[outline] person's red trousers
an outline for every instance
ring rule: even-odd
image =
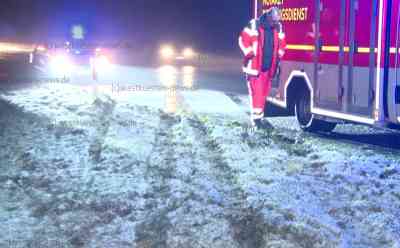
[[[252,120],[264,118],[264,110],[266,102],[266,98],[269,94],[271,87],[271,82],[272,78],[270,75],[269,71],[265,72],[261,72],[258,76],[248,76],[248,86],[250,99],[250,103],[252,108],[252,112],[251,114]]]

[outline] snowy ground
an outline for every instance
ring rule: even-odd
[[[278,118],[273,120],[276,130],[249,134],[244,98],[238,98],[239,106],[222,93],[203,91],[167,92],[162,91],[129,93],[116,95],[102,87],[95,89],[53,84],[24,90],[1,92],[0,97],[0,217],[0,247],[176,247],[311,248],[315,247],[400,248],[400,154],[371,147],[334,141],[302,133],[295,126],[292,119]]]

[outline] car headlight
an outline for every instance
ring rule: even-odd
[[[165,46],[161,48],[160,54],[163,59],[171,59],[175,54],[175,52],[173,48],[169,46]]]
[[[195,55],[194,51],[192,50],[194,49],[189,48],[185,48],[183,51],[183,55],[185,59],[192,59]]]
[[[56,55],[50,59],[50,65],[53,72],[57,74],[63,74],[63,75],[71,73],[73,69],[73,65],[71,61],[67,55]]]

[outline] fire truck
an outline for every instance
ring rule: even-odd
[[[399,127],[400,121],[400,55],[399,51],[400,41],[400,0],[251,0],[252,17],[256,18],[273,6],[278,7],[281,11],[283,29],[286,36],[287,48],[285,55],[280,62],[279,69],[275,80],[273,80],[271,92],[267,99],[268,102],[287,109],[290,113],[295,115],[302,129],[308,131],[332,131],[337,123],[350,122],[382,127]]]

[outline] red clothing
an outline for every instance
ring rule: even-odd
[[[266,102],[266,98],[268,95],[270,91],[271,85],[271,80],[272,78],[269,72],[262,72],[257,76],[250,76],[249,75],[247,85],[248,83],[248,87],[250,99],[250,103],[252,107],[252,119],[259,119],[263,118],[264,114],[264,110]]]
[[[264,39],[264,35],[265,33],[264,28],[257,24],[258,20],[254,19],[250,21],[249,25],[244,28],[240,35],[239,40],[239,45],[244,55],[244,59],[243,72],[249,75],[257,76],[261,71],[262,63],[263,59]],[[275,72],[278,59],[282,58],[286,47],[285,36],[283,33],[279,33],[276,29],[273,30],[274,38],[274,43],[272,61],[272,65],[270,71]]]
[[[284,33],[279,33],[275,28],[273,31],[273,46],[271,67],[266,72],[262,72],[262,68],[264,51],[264,40],[265,30],[261,26],[257,24],[258,20],[254,19],[250,21],[248,26],[244,28],[239,38],[239,45],[244,55],[244,59],[243,72],[247,75],[249,92],[252,108],[252,119],[259,119],[263,118],[266,98],[269,94],[271,86],[271,82],[275,74],[277,68],[278,60],[283,57],[286,45]]]

